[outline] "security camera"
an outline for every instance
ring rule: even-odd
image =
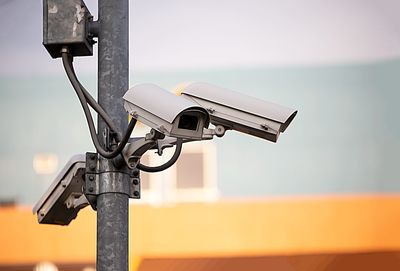
[[[231,129],[262,138],[273,142],[277,141],[279,134],[284,132],[297,114],[297,110],[289,108],[276,104],[258,99],[233,91],[206,83],[193,83],[184,88],[181,95],[191,101],[195,102],[199,105],[207,110],[210,116],[210,122],[215,125],[223,126],[226,129]]]
[[[76,217],[79,210],[88,205],[88,201],[83,193],[83,187],[86,161],[84,155],[75,155],[69,160],[65,166],[57,176],[49,188],[46,192],[33,208],[33,214],[37,213],[38,222],[41,224],[48,224],[67,225]]]
[[[124,106],[128,113],[134,118],[148,126],[168,136],[192,140],[201,140],[203,137],[203,130],[209,127],[209,114],[205,109],[195,102],[176,95],[153,84],[139,84],[128,90],[123,97],[124,101]]]

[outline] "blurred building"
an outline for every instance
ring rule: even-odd
[[[225,135],[210,142],[186,144],[177,165],[160,174],[142,174],[143,198],[130,204],[130,270],[230,270],[334,271],[361,270],[400,270],[400,196],[400,175],[398,169],[400,146],[400,124],[397,111],[400,98],[400,22],[398,14],[400,2],[391,0],[373,1],[323,1],[313,0],[291,1],[254,0],[244,1],[221,0],[163,1],[131,1],[131,84],[151,82],[174,92],[187,82],[203,81],[299,109],[298,115],[277,144],[229,131]],[[41,2],[16,0],[0,2],[0,22],[3,27],[0,36],[0,116],[0,270],[78,270],[94,270],[96,246],[96,214],[87,206],[68,227],[38,225],[30,208],[46,190],[57,173],[72,155],[94,150],[81,108],[58,60],[52,60],[41,46]],[[96,93],[96,57],[75,59],[78,77],[92,94]],[[141,161],[146,164],[161,164],[164,158],[150,152]],[[96,0],[86,0],[92,14],[96,14]],[[143,136],[146,131],[143,126],[135,130],[135,136]]]

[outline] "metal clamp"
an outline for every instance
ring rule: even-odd
[[[99,157],[97,153],[88,153],[86,155],[86,165],[85,184],[83,188],[83,191],[87,199],[94,210],[96,210],[96,201],[98,195],[106,193],[118,193],[125,194],[134,199],[140,199],[141,194],[140,183],[140,173],[138,169],[120,169],[117,171],[106,171],[100,172],[100,163],[110,163],[110,161],[101,157]],[[100,182],[100,175],[102,178],[102,182]]]

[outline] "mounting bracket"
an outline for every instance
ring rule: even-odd
[[[99,165],[103,158],[96,153],[86,152],[86,163],[85,184],[83,188],[83,191],[92,208],[95,210],[97,209],[96,204],[98,195],[106,193],[118,193],[125,194],[134,199],[140,199],[141,194],[140,185],[140,173],[138,169],[132,169],[127,168],[116,171],[99,171]],[[102,175],[102,182],[100,182],[100,175]],[[126,180],[125,176],[128,176],[128,183]]]

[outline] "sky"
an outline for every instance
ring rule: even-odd
[[[361,63],[375,61],[400,56],[400,18],[397,13],[400,8],[400,1],[394,0],[301,0],[297,1],[289,0],[171,0],[167,1],[155,0],[130,1],[130,71],[155,70],[190,70],[214,68],[268,66],[266,67],[329,65],[339,63]],[[12,0],[0,0],[0,24],[3,28],[0,32],[0,56],[2,60],[0,67],[0,74],[36,74],[63,73],[58,62],[50,58],[42,45],[42,1]],[[96,57],[85,57],[76,60],[78,72],[95,73]],[[85,0],[93,16],[97,14],[97,0]]]

